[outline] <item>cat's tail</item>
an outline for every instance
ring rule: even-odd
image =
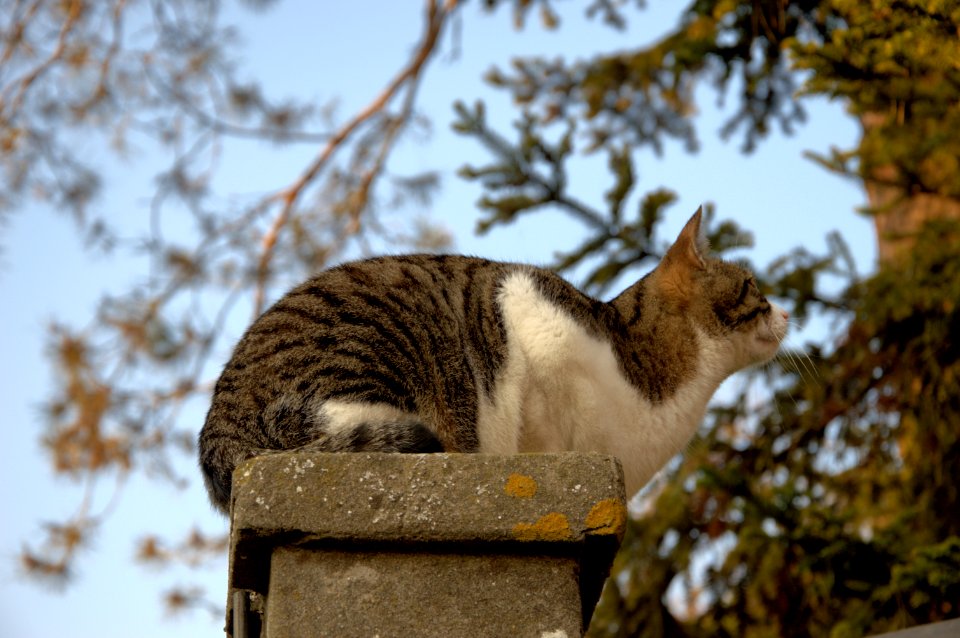
[[[349,428],[330,433],[322,433],[316,439],[296,448],[296,451],[313,452],[377,452],[400,453],[432,453],[445,451],[442,444],[433,432],[420,422],[403,421],[394,423],[359,423]]]

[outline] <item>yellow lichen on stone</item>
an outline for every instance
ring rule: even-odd
[[[513,535],[520,541],[558,541],[570,539],[573,535],[565,515],[558,512],[551,512],[543,516],[534,523],[519,523],[513,527]]]
[[[508,495],[518,498],[531,498],[536,494],[538,487],[536,482],[532,477],[516,473],[511,473],[507,480],[504,489]]]
[[[595,504],[585,519],[585,526],[590,534],[615,534],[621,537],[624,532],[626,517],[626,510],[624,504],[616,499],[603,499]]]

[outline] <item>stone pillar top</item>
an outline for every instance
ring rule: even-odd
[[[505,456],[470,454],[279,453],[257,457],[242,464],[234,473],[232,515],[234,529],[267,533],[291,531],[328,540],[494,542],[513,541],[582,542],[589,536],[613,536],[619,543],[625,528],[625,500],[621,468],[615,458],[597,454],[564,453]]]

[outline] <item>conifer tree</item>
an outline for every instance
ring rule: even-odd
[[[707,82],[738,100],[721,134],[739,137],[748,153],[777,126],[788,132],[805,118],[799,95],[825,95],[841,99],[864,129],[857,146],[812,156],[826,168],[864,183],[877,235],[880,269],[866,281],[857,280],[842,241],[832,237],[829,254],[817,256],[800,249],[776,261],[764,274],[766,291],[791,302],[794,316],[823,313],[848,323],[837,345],[805,353],[786,353],[774,368],[758,375],[768,389],[769,404],[759,409],[743,396],[713,411],[694,449],[643,497],[591,631],[593,636],[859,636],[960,615],[960,535],[957,478],[960,462],[960,134],[960,4],[934,0],[802,1],[697,0],[686,8],[676,28],[651,46],[577,61],[518,60],[512,73],[493,71],[489,80],[511,92],[523,111],[518,141],[490,129],[481,106],[459,106],[460,130],[479,139],[492,152],[491,164],[462,171],[486,185],[484,228],[509,223],[550,203],[584,222],[595,233],[557,265],[562,269],[601,257],[589,280],[598,289],[626,268],[656,258],[655,226],[673,194],[661,188],[646,195],[634,213],[623,209],[635,181],[630,157],[645,145],[657,150],[672,137],[696,149],[694,88]],[[591,208],[567,194],[564,166],[579,138],[587,137],[587,152],[606,153],[612,176],[605,209]],[[817,283],[825,272],[848,276],[848,288],[837,296],[824,295]],[[730,223],[714,227],[712,245],[721,252],[738,233]],[[693,569],[697,555],[721,557],[702,574]],[[627,19],[607,3],[596,3],[619,26]],[[668,597],[672,582],[684,594],[685,606]]]

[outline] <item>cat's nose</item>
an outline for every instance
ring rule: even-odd
[[[790,315],[789,311],[781,307],[779,311],[782,317],[785,321],[789,319]]]

